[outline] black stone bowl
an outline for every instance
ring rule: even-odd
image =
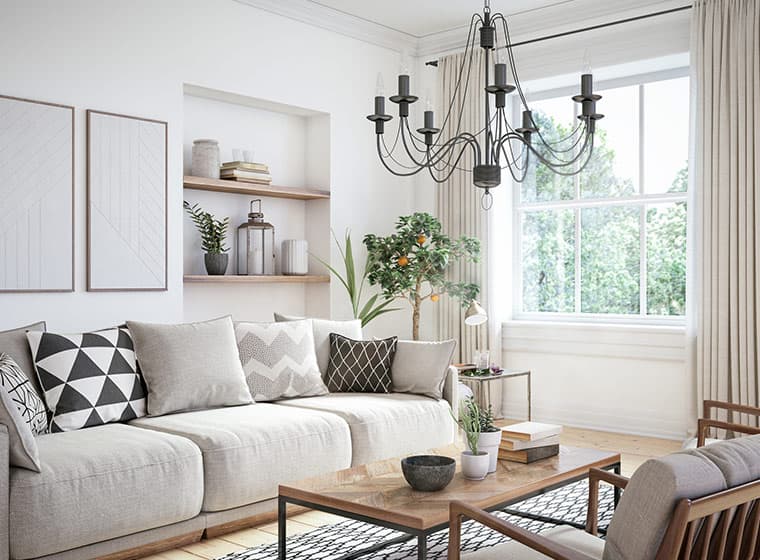
[[[455,460],[449,457],[433,455],[421,455],[404,458],[401,462],[402,470],[406,480],[412,488],[418,491],[432,492],[441,490],[449,484],[454,476],[456,467]]]

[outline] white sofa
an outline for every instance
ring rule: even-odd
[[[275,509],[278,484],[382,459],[416,453],[453,442],[455,431],[450,412],[452,403],[457,403],[457,373],[451,368],[446,379],[443,400],[408,394],[330,394],[322,396],[141,418],[126,424],[112,424],[70,432],[37,436],[42,473],[8,466],[8,434],[0,425],[0,503],[8,504],[0,516],[0,560],[25,560],[34,558],[79,560],[107,556],[129,558],[200,539],[203,534],[216,534],[256,521]]]

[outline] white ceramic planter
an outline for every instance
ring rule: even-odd
[[[308,242],[305,240],[284,240],[281,245],[281,260],[282,274],[287,275],[304,275],[308,274]]]
[[[473,455],[471,452],[467,451],[461,453],[461,461],[462,473],[465,478],[472,480],[483,480],[488,473],[489,463],[489,454],[480,450],[478,455]]]
[[[489,465],[488,472],[495,472],[497,467],[498,453],[502,435],[501,430],[493,432],[482,432],[479,434],[478,447],[479,451],[484,451],[488,453],[489,459]]]

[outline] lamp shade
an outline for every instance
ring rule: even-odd
[[[469,326],[476,326],[485,323],[488,319],[487,313],[480,304],[478,301],[473,300],[467,310],[465,316],[465,324]]]

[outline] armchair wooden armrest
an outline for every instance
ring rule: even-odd
[[[697,441],[697,447],[702,447],[705,443],[707,433],[710,428],[715,428],[753,435],[760,434],[760,428],[734,423],[711,419],[712,418],[698,418]]]
[[[462,502],[455,501],[450,504],[450,514],[448,560],[460,560],[461,536],[461,526],[463,517],[469,518],[507,536],[520,543],[555,560],[595,560],[587,555],[535,533],[526,530],[503,520],[482,510],[470,506]]]
[[[629,479],[620,475],[605,470],[594,468],[589,469],[589,495],[586,525],[586,531],[591,534],[596,536],[598,533],[598,517],[599,495],[599,482],[602,481],[606,482],[621,489],[625,489]]]

